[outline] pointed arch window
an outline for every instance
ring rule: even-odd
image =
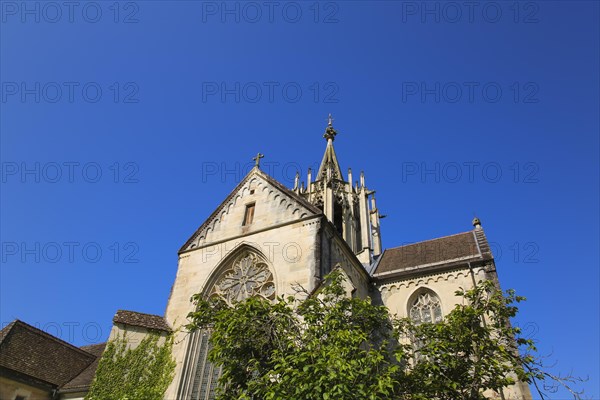
[[[436,323],[442,321],[442,316],[441,303],[439,297],[431,291],[423,291],[417,295],[410,305],[409,315],[412,320],[418,323]]]
[[[220,268],[215,280],[208,284],[207,297],[218,297],[231,305],[251,297],[257,296],[269,300],[274,300],[276,296],[276,290],[273,274],[265,258],[253,249],[247,248]],[[192,400],[214,400],[219,378],[221,374],[221,368],[213,365],[207,358],[211,348],[210,343],[210,331],[205,330],[194,333],[188,349],[189,355],[189,361],[186,360],[188,375],[183,377],[180,392],[180,397]]]

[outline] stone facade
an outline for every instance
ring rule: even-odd
[[[1,376],[0,377],[0,399],[16,399],[20,396],[28,400],[51,400],[52,393],[48,390],[41,389],[37,387],[28,385],[18,381]]]

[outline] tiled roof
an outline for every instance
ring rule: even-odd
[[[60,387],[72,379],[91,364],[97,358],[89,353],[19,320],[15,320],[0,332],[0,367],[5,370],[11,371],[17,375],[35,379],[55,387]]]
[[[0,331],[0,346],[7,335],[10,330],[11,330],[13,326],[17,321],[18,320],[15,320],[10,323]]]
[[[142,327],[147,329],[171,332],[171,328],[164,318],[160,316],[124,310],[118,310],[113,318],[113,322],[122,324]]]
[[[98,344],[86,346],[82,346],[81,349],[95,356],[96,358],[93,362],[78,375],[70,381],[68,382],[61,388],[61,392],[87,391],[93,380],[99,361],[106,346],[106,342]]]
[[[482,229],[475,230],[435,239],[416,243],[385,250],[375,267],[374,276],[377,277],[399,273],[406,273],[424,268],[454,264],[474,260],[483,260],[492,258],[489,246]]]

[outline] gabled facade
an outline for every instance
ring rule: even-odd
[[[323,277],[339,264],[354,283],[358,296],[369,296],[369,275],[349,245],[338,233],[319,207],[295,191],[288,189],[264,173],[257,165],[237,186],[225,200],[180,249],[178,272],[168,303],[165,318],[171,326],[176,327],[186,323],[186,316],[194,309],[190,299],[196,292],[209,296],[217,295],[229,302],[239,301],[251,296],[261,296],[268,299],[281,295],[294,295],[294,286],[299,285],[310,291],[317,287]],[[206,335],[200,332],[190,335],[181,331],[175,341],[174,354],[177,364],[175,379],[167,395],[168,399],[211,398],[219,372],[206,361],[208,346]]]

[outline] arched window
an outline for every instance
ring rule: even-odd
[[[191,391],[191,400],[213,400],[215,397],[215,391],[218,384],[218,379],[222,370],[213,366],[208,360],[208,353],[211,348],[209,341],[210,335],[207,331],[201,331],[197,337],[198,347],[196,348],[197,354],[195,354],[197,364],[193,378],[193,383]]]
[[[410,305],[409,314],[410,318],[417,323],[436,323],[442,321],[442,313],[440,300],[432,291],[423,291],[416,296]]]
[[[216,279],[209,283],[206,292],[206,297],[218,297],[231,305],[251,297],[257,296],[270,300],[275,299],[276,294],[274,277],[264,257],[253,249],[248,248],[238,252],[236,256],[226,261],[223,267],[219,268]],[[208,354],[211,348],[209,340],[210,336],[210,331],[198,331],[193,334],[188,351],[188,375],[183,377],[183,382],[180,389],[180,397],[192,400],[214,400],[221,368],[213,366],[208,359]]]

